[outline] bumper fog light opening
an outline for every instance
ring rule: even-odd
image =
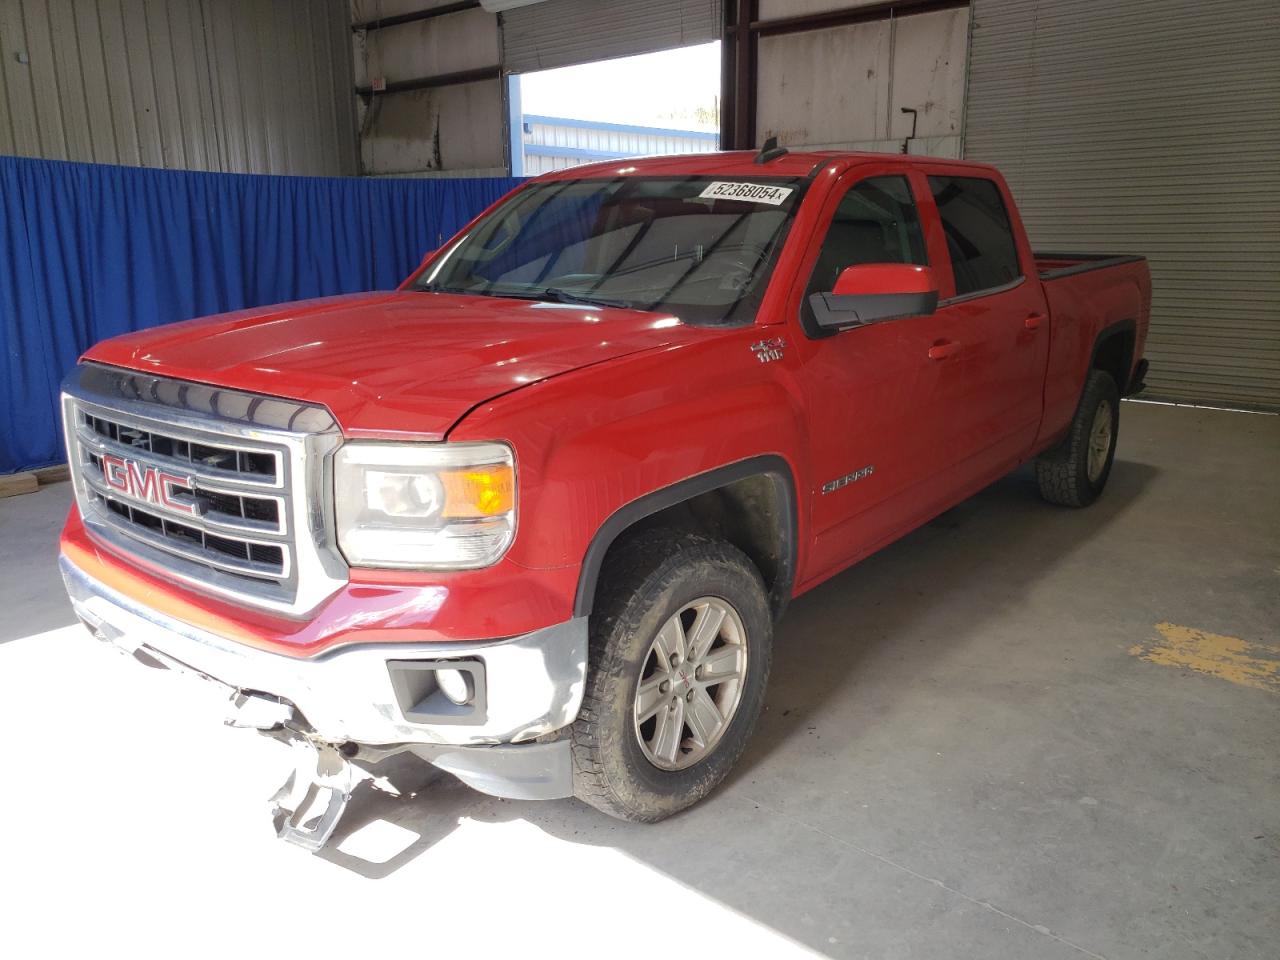
[[[459,706],[464,706],[470,703],[474,697],[474,682],[470,673],[452,669],[437,669],[435,672],[436,682],[441,693],[450,701]]]
[[[405,720],[411,723],[453,725],[481,725],[487,720],[487,687],[484,663],[478,659],[423,661],[399,660],[387,661],[391,684],[397,704]]]

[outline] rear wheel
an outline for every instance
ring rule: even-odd
[[[1113,463],[1119,424],[1119,391],[1113,378],[1103,371],[1091,370],[1075,415],[1065,438],[1058,446],[1042,455],[1035,462],[1036,476],[1042,497],[1052,503],[1075,507],[1085,506],[1097,499],[1105,485]]]
[[[697,802],[723,780],[743,750],[760,712],[770,664],[772,623],[763,582],[751,561],[730,544],[698,535],[651,530],[619,548],[607,564],[592,621],[590,662],[583,708],[572,730],[576,795],[602,811],[625,820],[649,822],[659,821]]]

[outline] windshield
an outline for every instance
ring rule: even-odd
[[[432,267],[415,281],[414,288],[432,291],[616,306],[671,313],[690,323],[728,323],[752,320],[802,190],[800,179],[760,177],[719,180],[701,177],[559,181],[537,183],[523,190],[456,241]]]

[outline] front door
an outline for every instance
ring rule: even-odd
[[[821,243],[810,255],[811,271],[798,305],[805,334],[799,378],[810,417],[813,547],[802,579],[820,580],[918,523],[920,486],[932,486],[946,466],[952,403],[963,385],[959,354],[936,348],[946,341],[945,323],[937,316],[907,317],[830,333],[816,329],[807,300],[810,293],[831,291],[841,270],[860,263],[929,263],[910,178],[887,167],[880,176],[863,166],[833,192],[820,227]]]

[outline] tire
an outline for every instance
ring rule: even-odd
[[[1066,436],[1059,445],[1043,454],[1035,462],[1035,472],[1041,496],[1050,503],[1071,507],[1084,507],[1096,500],[1105,486],[1113,463],[1119,427],[1119,390],[1114,380],[1108,373],[1098,370],[1090,370],[1077,409]]]
[[[582,709],[572,729],[575,796],[605,813],[631,822],[658,822],[696,803],[719,784],[740,757],[761,711],[770,666],[772,623],[765,587],[758,570],[741,551],[722,541],[700,535],[657,530],[641,533],[609,555],[591,621],[588,672]],[[684,649],[690,660],[661,668],[663,651]]]

